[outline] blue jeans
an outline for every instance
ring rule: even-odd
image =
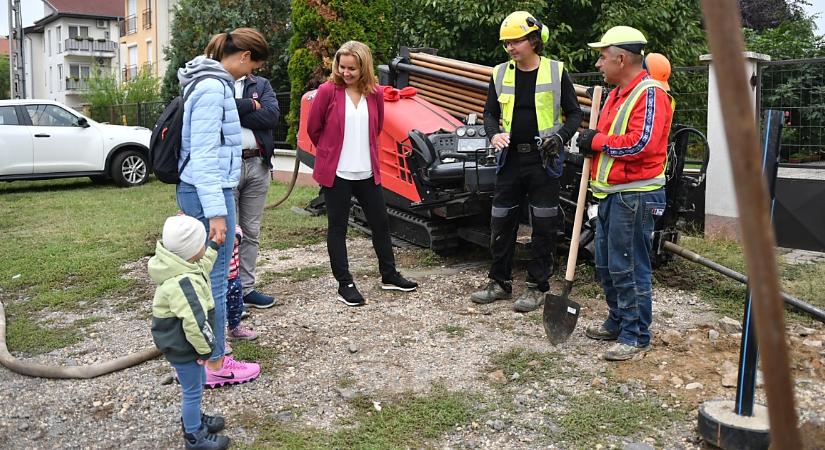
[[[201,429],[201,404],[203,391],[203,387],[206,381],[206,374],[204,366],[199,365],[194,361],[185,364],[172,363],[177,375],[182,390],[181,413],[184,428],[186,433],[194,433]]]
[[[215,326],[213,330],[216,344],[210,359],[217,360],[224,356],[225,350],[225,338],[227,322],[226,309],[226,300],[228,273],[234,246],[235,224],[235,209],[233,189],[223,189],[224,198],[226,203],[226,210],[230,213],[225,217],[227,233],[225,241],[219,248],[216,260],[210,275],[212,293],[215,306]],[[204,223],[208,237],[209,227],[209,221],[204,215],[202,206],[198,195],[195,186],[181,181],[177,186],[176,192],[178,207],[187,215],[193,217]]]
[[[610,314],[603,324],[608,331],[619,331],[618,342],[637,347],[647,347],[652,339],[649,330],[652,319],[652,272],[650,253],[655,222],[663,213],[665,206],[665,193],[663,189],[649,192],[625,192],[610,194],[599,202],[595,241],[596,245],[595,258],[596,269],[605,293]]]

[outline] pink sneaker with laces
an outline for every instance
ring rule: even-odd
[[[258,335],[257,333],[249,329],[240,326],[229,330],[226,337],[230,340],[247,340],[249,341],[257,339]]]
[[[260,365],[256,363],[244,362],[234,360],[231,356],[225,356],[223,366],[220,370],[214,371],[207,369],[207,377],[205,386],[208,388],[215,388],[227,385],[246,383],[255,379],[260,375]]]

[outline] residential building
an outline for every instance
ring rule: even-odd
[[[135,76],[142,70],[148,70],[153,74],[162,78],[168,65],[164,57],[163,49],[169,46],[174,8],[178,0],[122,0],[124,7],[124,17],[120,23],[121,76],[123,81],[127,81]]]
[[[50,99],[78,108],[83,104],[82,95],[88,89],[87,82],[94,68],[98,67],[105,71],[113,71],[119,67],[118,43],[114,40],[118,34],[118,21],[123,18],[122,0],[43,0],[45,17],[24,29],[23,51],[25,66],[25,80],[27,88],[27,98]]]
[[[0,37],[0,55],[6,55],[6,56],[10,55],[10,43],[8,37],[3,36],[5,37]]]

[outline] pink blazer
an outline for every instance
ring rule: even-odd
[[[316,149],[316,156],[313,171],[313,179],[322,186],[332,187],[334,182],[343,144],[346,105],[344,101],[348,101],[344,86],[338,86],[331,81],[327,81],[319,87],[313,100],[307,124],[307,132],[309,137]],[[381,179],[378,158],[378,137],[383,126],[384,102],[381,86],[376,91],[366,97],[369,115],[370,156],[375,183],[380,185]]]

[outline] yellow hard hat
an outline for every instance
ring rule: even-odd
[[[502,23],[500,29],[500,40],[520,39],[533,31],[539,31],[543,42],[547,42],[549,35],[549,29],[533,16],[529,13],[525,11],[515,11],[506,17]]]
[[[634,28],[626,26],[617,26],[610,29],[604,34],[599,42],[588,43],[591,48],[599,49],[611,46],[616,46],[635,53],[641,53],[641,47],[648,42],[644,35],[638,30]]]
[[[654,80],[659,81],[664,86],[665,90],[671,90],[668,81],[671,74],[671,65],[668,59],[663,55],[659,53],[650,53],[645,58],[645,66],[647,71]]]

